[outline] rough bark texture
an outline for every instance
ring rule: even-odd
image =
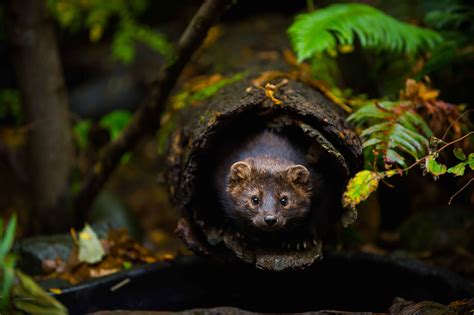
[[[141,137],[148,132],[155,130],[159,127],[161,115],[165,107],[165,103],[182,70],[189,60],[194,52],[200,45],[206,36],[209,29],[229,7],[231,0],[205,0],[178,41],[174,59],[163,68],[157,80],[151,84],[150,93],[133,116],[131,121],[119,137],[104,149],[99,159],[93,166],[85,180],[76,199],[75,208],[80,221],[84,219],[86,212],[102,187],[116,167],[121,158],[127,151],[131,150]]]
[[[323,149],[328,169],[323,171],[327,173],[331,185],[324,213],[318,212],[315,216],[315,221],[307,223],[313,225],[321,235],[328,226],[340,222],[345,226],[353,222],[358,214],[352,209],[342,209],[340,198],[348,179],[362,167],[361,145],[357,135],[346,125],[345,115],[339,108],[320,93],[301,83],[291,80],[279,87],[275,95],[283,103],[277,105],[267,96],[264,89],[253,86],[250,77],[227,87],[207,103],[184,112],[182,123],[172,138],[168,160],[170,164],[169,175],[170,189],[175,202],[181,207],[183,217],[178,224],[177,233],[193,251],[232,260],[237,257],[262,269],[281,270],[292,268],[303,268],[322,258],[321,241],[299,250],[264,246],[251,246],[239,237],[238,231],[228,231],[219,219],[219,206],[213,203],[214,196],[211,182],[214,150],[225,143],[238,143],[241,134],[262,128],[274,129],[280,132],[292,134],[295,140],[306,142],[305,149],[311,160],[311,152],[316,148]]]
[[[45,7],[45,1],[25,0],[10,0],[7,5],[7,31],[11,49],[11,55],[15,68],[18,86],[21,93],[23,111],[30,129],[28,139],[29,178],[31,186],[31,195],[34,212],[34,232],[49,233],[67,229],[72,223],[73,215],[67,211],[65,204],[69,190],[68,181],[72,158],[72,148],[66,89],[55,35],[52,22]]]

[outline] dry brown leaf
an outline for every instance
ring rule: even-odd
[[[281,71],[269,70],[271,71],[265,71],[261,73],[258,77],[252,80],[252,84],[257,87],[263,87],[268,83],[273,80],[280,78],[285,78],[289,77],[289,74],[285,72]]]

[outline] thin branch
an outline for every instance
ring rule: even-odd
[[[173,61],[163,67],[157,80],[152,83],[150,92],[139,108],[134,114],[130,122],[118,138],[103,149],[100,156],[86,176],[75,201],[75,211],[79,222],[83,221],[92,202],[118,164],[124,154],[132,149],[137,142],[145,134],[160,127],[160,118],[165,108],[166,101],[180,74],[192,55],[204,40],[210,27],[218,20],[231,4],[233,0],[206,0],[201,6],[183,33],[178,42]]]
[[[467,187],[470,183],[474,181],[474,178],[471,178],[464,186],[459,189],[456,193],[451,196],[449,200],[448,205],[451,205],[453,199]]]
[[[474,112],[474,110],[471,109],[464,112],[455,119],[448,127],[443,135],[441,139],[444,141],[449,131],[454,125],[457,122],[462,118],[469,113]]]
[[[449,146],[454,144],[460,141],[473,134],[474,134],[474,131],[470,131],[472,132],[469,132],[463,136],[459,138],[445,144],[445,145],[438,149],[434,152],[428,155],[421,158],[416,161],[411,165],[406,168],[401,170],[403,172],[405,172],[424,161],[426,158],[434,154],[438,154],[439,153]]]

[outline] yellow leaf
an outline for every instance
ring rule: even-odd
[[[373,192],[377,189],[379,182],[382,177],[383,176],[378,173],[366,170],[364,170],[357,173],[349,182],[343,195],[342,203],[345,208],[353,208],[360,203],[368,198],[372,192]]]

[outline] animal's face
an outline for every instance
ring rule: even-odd
[[[242,222],[261,230],[268,231],[276,231],[292,225],[304,218],[310,209],[311,191],[311,186],[310,175],[307,169],[301,165],[294,165],[282,170],[276,171],[255,167],[251,160],[247,160],[234,163],[231,168],[228,180],[227,192],[235,210],[235,217]]]

